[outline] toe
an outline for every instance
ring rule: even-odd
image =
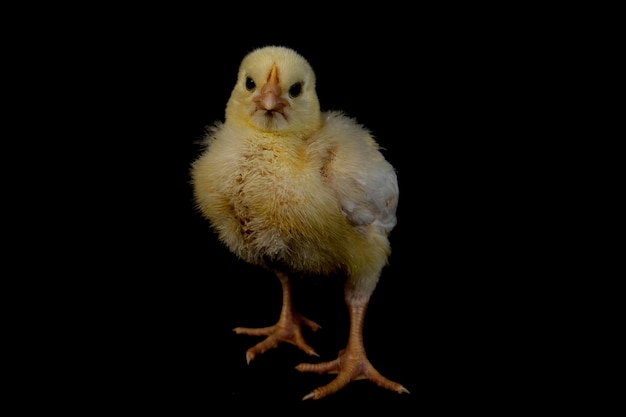
[[[383,388],[400,393],[409,393],[408,390],[398,383],[388,379],[380,374],[369,362],[363,375],[365,379],[366,378]]]
[[[321,374],[328,373],[336,373],[339,368],[339,359],[328,362],[316,363],[318,364],[302,363],[297,365],[295,369],[301,372],[309,372]]]
[[[275,326],[270,326],[263,328],[255,328],[237,327],[232,330],[237,334],[242,334],[254,336],[267,336],[271,334],[275,331]]]

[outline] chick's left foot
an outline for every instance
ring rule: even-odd
[[[246,355],[246,360],[248,364],[258,355],[263,353],[269,349],[277,347],[279,343],[284,342],[291,343],[309,355],[314,356],[319,356],[312,347],[307,344],[304,339],[302,333],[302,325],[305,325],[314,331],[318,330],[321,326],[309,319],[297,313],[293,312],[287,317],[282,317],[276,325],[263,328],[252,328],[238,327],[232,330],[238,334],[242,334],[254,336],[267,336],[264,340],[247,350]]]
[[[314,399],[319,399],[334,393],[338,391],[354,380],[367,379],[386,389],[401,393],[409,393],[409,391],[400,384],[390,380],[380,374],[371,364],[363,352],[352,352],[349,348],[340,352],[338,358],[333,361],[314,364],[303,363],[295,367],[299,372],[311,372],[321,374],[328,373],[337,374],[337,377],[327,385],[317,388],[303,398],[303,400]]]

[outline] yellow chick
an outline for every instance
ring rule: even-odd
[[[247,362],[281,342],[291,343],[310,355],[318,356],[303,338],[302,325],[316,330],[321,326],[296,312],[293,305],[290,278],[299,275],[335,275],[345,277],[345,299],[350,315],[350,330],[347,345],[332,362],[299,364],[296,369],[303,372],[337,373],[337,377],[326,385],[315,389],[302,399],[319,399],[336,392],[353,380],[368,379],[382,387],[400,393],[409,393],[403,386],[384,377],[370,363],[365,352],[362,335],[366,308],[390,253],[389,234],[396,224],[396,211],[399,192],[395,170],[379,151],[379,147],[366,128],[339,112],[321,112],[316,90],[316,76],[308,61],[292,49],[280,46],[267,46],[251,51],[240,63],[237,82],[227,103],[224,122],[217,122],[206,132],[206,146],[191,166],[191,180],[198,209],[208,220],[222,242],[241,259],[273,271],[281,282],[283,295],[282,309],[277,324],[264,328],[234,328],[237,334],[265,336],[264,340],[249,349],[246,354]]]

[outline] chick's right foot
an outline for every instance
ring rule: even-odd
[[[238,327],[232,330],[238,334],[242,334],[254,336],[267,336],[264,340],[247,350],[246,355],[246,362],[249,364],[257,355],[261,354],[270,349],[277,347],[280,342],[287,342],[293,344],[309,355],[314,356],[319,356],[312,347],[307,344],[302,335],[302,325],[305,325],[314,331],[318,330],[321,326],[297,313],[293,313],[285,317],[281,316],[279,322],[275,325],[263,328],[252,328]]]

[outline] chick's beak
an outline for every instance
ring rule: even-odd
[[[278,75],[278,69],[275,65],[271,71],[266,82],[260,91],[260,94],[254,100],[258,110],[281,112],[288,103],[282,96],[282,89],[281,91]]]

